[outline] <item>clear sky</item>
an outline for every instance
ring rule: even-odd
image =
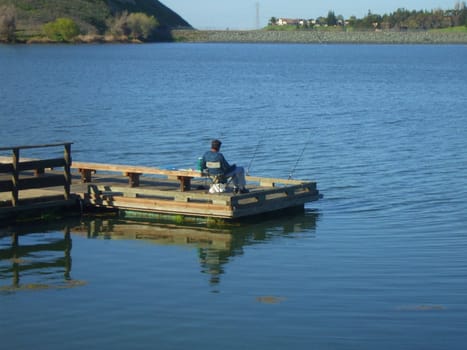
[[[399,8],[411,10],[453,9],[458,0],[330,0],[326,1],[310,0],[158,0],[162,3],[176,12],[197,29],[255,29],[257,25],[257,3],[259,8],[259,27],[265,27],[271,17],[298,18],[309,19],[327,15],[330,10],[334,11],[336,15],[342,15],[346,18],[353,16],[360,18],[364,17],[369,11],[380,15],[393,12]]]

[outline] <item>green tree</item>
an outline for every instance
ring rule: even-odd
[[[336,26],[337,24],[337,18],[334,11],[329,11],[327,17],[326,22],[328,26]]]
[[[348,18],[348,23],[350,27],[355,27],[357,22],[357,20],[356,16],[352,16]]]
[[[127,36],[131,33],[127,25],[129,15],[127,11],[124,11],[113,19],[109,20],[108,27],[111,34],[118,37]]]
[[[321,26],[323,26],[327,24],[327,18],[326,18],[322,16],[319,17],[315,19],[316,23],[317,24]]]
[[[157,20],[152,16],[148,16],[143,13],[133,13],[128,16],[127,25],[131,32],[131,36],[136,39],[147,39],[152,33],[156,28],[158,24]]]
[[[0,9],[0,41],[4,40],[8,42],[15,42],[16,22],[16,12],[15,7],[11,6],[2,6]]]
[[[380,15],[376,14],[373,14],[369,9],[367,16],[362,19],[362,27],[366,29],[375,29],[379,27],[382,22],[382,18]]]
[[[57,41],[66,42],[70,41],[81,33],[78,26],[72,19],[68,18],[59,18],[53,22],[46,23],[43,27],[43,30],[46,36],[51,39]]]
[[[459,19],[460,25],[463,25],[467,27],[467,6],[465,1],[459,4]]]
[[[129,14],[125,11],[108,23],[109,31],[112,35],[119,37],[125,36],[126,37],[131,37],[135,39],[147,39],[153,32],[159,24],[157,20],[153,16],[149,16],[143,13],[133,13]]]
[[[277,18],[275,17],[271,17],[269,21],[269,25],[272,25],[273,26],[277,24]]]

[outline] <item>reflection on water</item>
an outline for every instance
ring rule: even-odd
[[[35,227],[17,227],[13,230],[1,233],[0,246],[0,291],[28,290],[71,287],[82,283],[71,278],[71,269],[72,261],[71,257],[72,241],[70,234],[70,228],[61,224],[63,232],[60,236],[56,233],[44,235],[43,226]]]
[[[243,254],[245,246],[264,243],[277,237],[305,233],[309,234],[314,232],[318,213],[311,211],[263,221],[257,223],[247,222],[239,224],[219,226],[215,228],[198,225],[185,225],[150,221],[126,220],[115,218],[88,218],[34,227],[26,226],[0,232],[0,290],[6,291],[69,287],[84,284],[84,282],[72,279],[71,275],[72,261],[71,253],[72,247],[72,235],[80,235],[90,239],[133,240],[142,240],[160,245],[192,246],[197,249],[201,273],[209,275],[210,284],[214,286],[219,283],[225,266],[232,258]]]
[[[259,222],[245,222],[220,226],[215,228],[192,224],[188,225],[147,221],[126,220],[113,218],[95,218],[91,220],[82,221],[79,227],[73,227],[72,232],[78,234],[84,234],[89,238],[139,240],[143,240],[162,245],[186,245],[195,246],[198,251],[198,256],[202,273],[210,275],[210,281],[211,285],[219,284],[221,276],[224,272],[224,267],[232,258],[243,254],[243,248],[248,245],[263,243],[278,236],[290,236],[294,234],[314,232],[319,214],[313,210],[300,213],[295,213],[288,216],[281,216],[277,219],[271,219]]]

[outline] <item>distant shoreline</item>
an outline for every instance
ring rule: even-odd
[[[467,32],[443,32],[421,31],[411,31],[403,32],[387,31],[361,32],[357,31],[345,32],[312,30],[308,31],[272,31],[258,30],[242,31],[220,30],[171,30],[172,37],[175,42],[212,43],[292,43],[329,44],[333,43],[358,44],[467,44]]]
[[[388,31],[325,31],[317,30],[299,31],[239,30],[204,30],[182,29],[160,31],[157,39],[147,43],[169,42],[192,43],[297,43],[320,44],[459,44],[463,45],[467,44],[467,31],[451,32],[425,31],[408,31],[404,32]],[[140,41],[99,35],[78,36],[71,42],[64,44],[110,44],[127,43],[144,44]],[[34,37],[27,40],[18,40],[16,44],[63,44],[39,37]]]

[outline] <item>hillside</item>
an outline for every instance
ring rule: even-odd
[[[79,26],[81,31],[85,34],[104,34],[107,27],[108,20],[124,11],[131,13],[141,12],[149,16],[154,16],[162,28],[191,28],[190,24],[177,14],[160,2],[156,0],[47,0],[0,0],[0,9],[3,5],[16,7],[16,31],[26,37],[37,35],[41,32],[42,25],[61,17],[72,18]]]

